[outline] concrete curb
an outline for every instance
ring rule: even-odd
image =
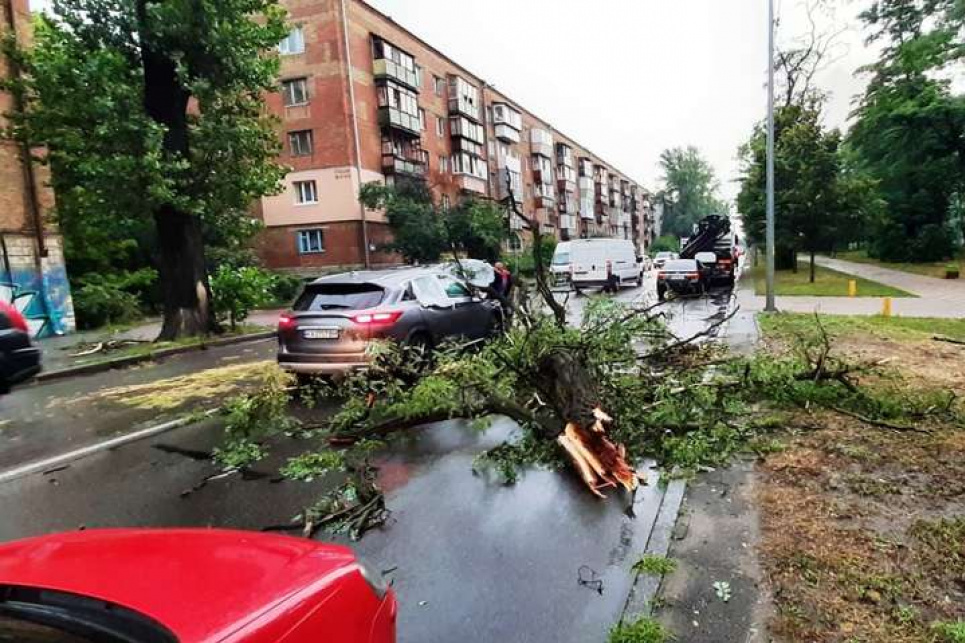
[[[119,358],[40,373],[34,380],[38,383],[42,383],[77,376],[98,373],[123,368],[180,354],[212,348],[267,339],[277,336],[275,330],[216,339],[201,345],[181,346],[156,350],[146,354]]]
[[[108,440],[27,464],[4,471],[0,471],[0,485],[18,478],[59,468],[72,462],[100,452],[114,449],[130,443],[158,435],[211,417],[218,413],[221,409],[211,409],[201,414],[188,416],[112,438]]]

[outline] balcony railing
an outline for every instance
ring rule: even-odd
[[[505,123],[496,123],[494,134],[495,138],[506,143],[515,144],[519,143],[521,139],[520,131]]]
[[[376,79],[392,79],[418,92],[419,86],[417,73],[413,70],[407,69],[401,65],[391,60],[383,59],[375,59],[373,62],[373,74]]]
[[[415,136],[421,136],[421,122],[419,116],[403,112],[397,108],[389,107],[380,107],[378,113],[378,119],[380,127],[397,130]]]
[[[400,157],[393,154],[383,154],[382,159],[383,174],[397,174],[420,178],[424,178],[427,171],[427,165],[425,161],[417,159]]]
[[[462,190],[479,194],[486,194],[487,188],[487,184],[486,180],[469,174],[457,174],[456,177],[457,183]]]
[[[560,179],[557,186],[560,193],[575,193],[577,188],[575,181],[569,180]]]

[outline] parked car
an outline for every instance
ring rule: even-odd
[[[368,361],[368,347],[375,339],[389,339],[431,349],[447,338],[462,337],[472,340],[484,339],[498,332],[502,323],[502,312],[497,302],[476,297],[460,282],[441,268],[405,268],[381,271],[357,271],[320,278],[307,285],[290,310],[279,319],[277,360],[281,368],[304,377],[339,374],[365,366]]]
[[[345,547],[322,544],[306,539],[249,532],[195,529],[191,530],[91,530],[39,537],[0,545],[0,641],[83,643],[294,643],[326,641],[394,643],[397,601],[379,574],[368,569]]]
[[[0,301],[0,395],[8,393],[13,386],[31,378],[41,370],[41,349],[32,343],[27,322],[21,313],[11,305]]]
[[[643,273],[643,266],[632,242],[628,240],[599,238],[568,241],[557,244],[551,265],[551,272],[554,286],[562,288],[574,288],[578,290],[584,288],[601,287],[609,283],[611,277],[615,277],[619,286],[642,285]]]
[[[659,300],[664,300],[668,290],[678,294],[702,294],[706,288],[705,278],[698,263],[695,259],[677,259],[667,261],[657,275],[657,292]]]
[[[674,260],[678,258],[676,253],[668,251],[661,251],[656,254],[653,261],[653,266],[658,269],[662,268],[668,260],[669,261]]]

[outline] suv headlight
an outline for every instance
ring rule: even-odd
[[[379,600],[382,600],[388,592],[389,586],[383,575],[375,570],[362,559],[358,559],[358,567],[363,578]]]

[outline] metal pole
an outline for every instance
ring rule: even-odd
[[[360,137],[357,113],[357,108],[354,87],[354,81],[353,66],[350,48],[349,25],[345,0],[341,0],[342,25],[347,71],[350,105],[352,113],[352,121],[355,156],[355,166],[359,189],[362,185],[362,166]],[[367,224],[367,213],[364,205],[359,200],[361,224],[361,240],[363,248],[363,260],[364,268],[370,268],[370,259],[369,240]]]
[[[774,187],[774,4],[773,0],[768,0],[768,95],[767,118],[766,184],[766,300],[765,311],[776,312],[775,297],[775,216]]]

